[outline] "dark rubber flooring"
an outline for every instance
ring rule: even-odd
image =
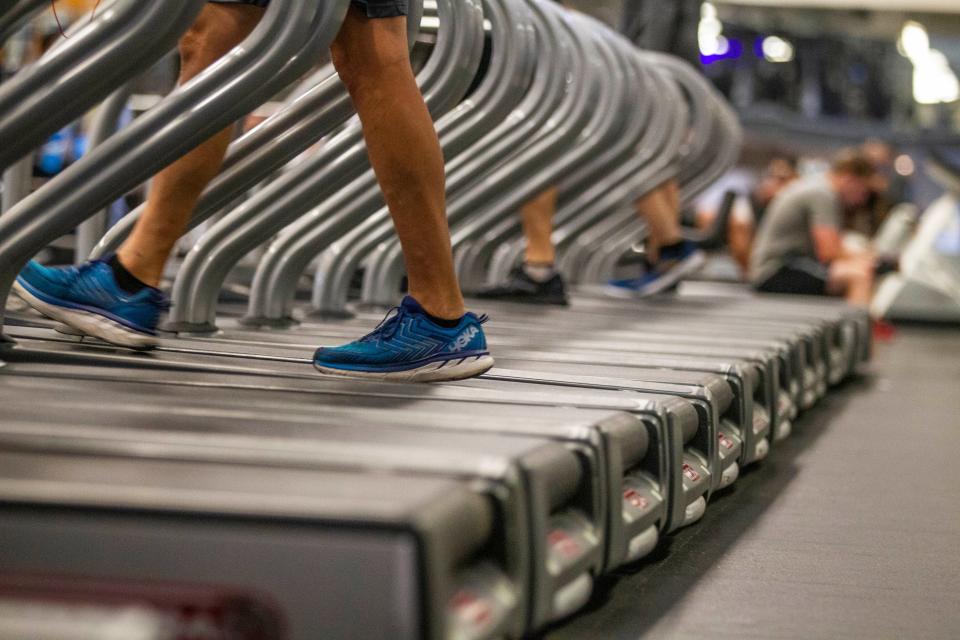
[[[892,343],[878,345],[871,371],[839,388],[799,420],[791,438],[711,505],[701,523],[679,533],[647,563],[602,581],[587,612],[543,635],[550,640],[666,638],[889,639],[960,638],[960,331],[924,328],[903,328]]]

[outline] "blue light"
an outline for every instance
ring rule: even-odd
[[[741,58],[743,54],[743,44],[739,39],[733,38],[728,38],[728,49],[724,54],[708,55],[701,54],[700,57],[702,65],[709,65],[722,60],[732,60]]]

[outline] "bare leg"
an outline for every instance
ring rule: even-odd
[[[676,179],[670,179],[665,185],[665,190],[668,196],[671,209],[676,212],[676,220],[679,225],[679,217],[681,204],[680,199],[681,199],[679,183]]]
[[[556,257],[555,248],[552,241],[553,223],[553,217],[556,210],[558,191],[555,186],[549,188],[525,204],[521,210],[522,225],[526,241],[525,262],[529,264],[546,265],[554,264]]]
[[[861,307],[869,307],[873,295],[874,285],[874,267],[872,258],[868,256],[861,257],[843,258],[834,261],[830,266],[828,282],[828,291],[834,295],[842,295],[850,304]]]
[[[202,191],[220,170],[233,130],[231,126],[208,140],[166,168],[155,177],[144,212],[130,236],[118,250],[117,256],[121,264],[137,278],[146,284],[156,287],[160,282],[166,261],[185,229]],[[226,5],[210,3],[206,5],[197,20],[180,41],[181,66],[180,83],[184,83],[197,75],[242,41],[254,28],[262,16],[263,9],[247,5]]]
[[[728,241],[731,254],[739,266],[745,279],[749,272],[750,260],[755,233],[754,223],[750,222],[731,218],[728,228]]]
[[[431,315],[446,319],[458,319],[466,312],[455,272],[445,208],[445,182],[443,158],[432,120],[416,83],[407,48],[405,17],[369,19],[352,6],[331,50],[334,63],[351,96],[362,123],[370,161],[389,207],[404,253],[410,293]]]
[[[649,237],[647,243],[647,249],[650,260],[655,263],[659,256],[659,247],[674,244],[682,240],[679,219],[679,191],[675,180],[670,180],[657,187],[636,201],[635,207],[639,215],[645,219],[649,228]]]

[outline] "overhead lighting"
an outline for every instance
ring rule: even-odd
[[[720,52],[725,48],[729,49],[729,45],[723,35],[723,26],[718,17],[716,6],[709,2],[704,2],[701,6],[701,17],[698,29],[698,42],[701,55],[706,56],[724,55]]]
[[[915,62],[913,81],[914,98],[917,103],[931,105],[954,102],[960,99],[960,82],[950,66],[947,58],[943,53],[932,48],[923,59]]]
[[[895,159],[894,166],[895,171],[900,175],[904,177],[912,176],[915,172],[915,163],[909,155],[904,154],[899,156]]]
[[[944,54],[930,46],[929,34],[923,25],[914,21],[909,21],[903,26],[898,43],[900,53],[911,61],[914,67],[913,82],[913,92],[915,101],[920,104],[931,105],[954,102],[960,100],[960,83],[955,72],[951,68],[948,60]]]
[[[761,44],[761,49],[764,59],[773,63],[785,63],[790,62],[794,59],[795,53],[794,45],[790,42],[778,36],[769,36],[764,38]]]
[[[900,37],[898,43],[898,48],[901,55],[908,58],[912,61],[916,61],[926,56],[930,49],[930,42],[928,33],[925,27],[920,23],[913,21],[907,21],[902,28]]]
[[[716,6],[710,2],[704,2],[701,6],[701,18],[698,29],[698,44],[702,63],[706,65],[720,60],[738,58],[742,53],[742,43],[733,38],[727,38],[723,33],[723,25],[718,16]]]

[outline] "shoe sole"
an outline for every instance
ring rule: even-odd
[[[706,256],[703,252],[699,252],[688,260],[669,272],[661,279],[637,291],[608,285],[605,290],[609,296],[624,299],[642,299],[658,294],[675,287],[678,283],[702,269],[706,263]]]
[[[531,305],[550,306],[569,306],[569,300],[557,298],[541,298],[521,296],[488,296],[476,295],[468,297],[473,297],[479,300],[495,302],[505,302]]]
[[[351,371],[326,367],[314,364],[315,368],[321,373],[325,375],[350,378],[387,381],[402,382],[444,382],[462,380],[475,377],[487,372],[494,366],[495,362],[492,356],[474,356],[431,363],[417,368],[403,371],[380,372],[358,371]]]
[[[92,312],[74,309],[69,309],[48,303],[35,296],[19,283],[15,281],[13,285],[13,291],[32,308],[45,316],[62,323],[86,336],[94,337],[116,346],[142,351],[150,350],[158,347],[158,339],[154,336],[134,331],[127,327],[110,319]]]

